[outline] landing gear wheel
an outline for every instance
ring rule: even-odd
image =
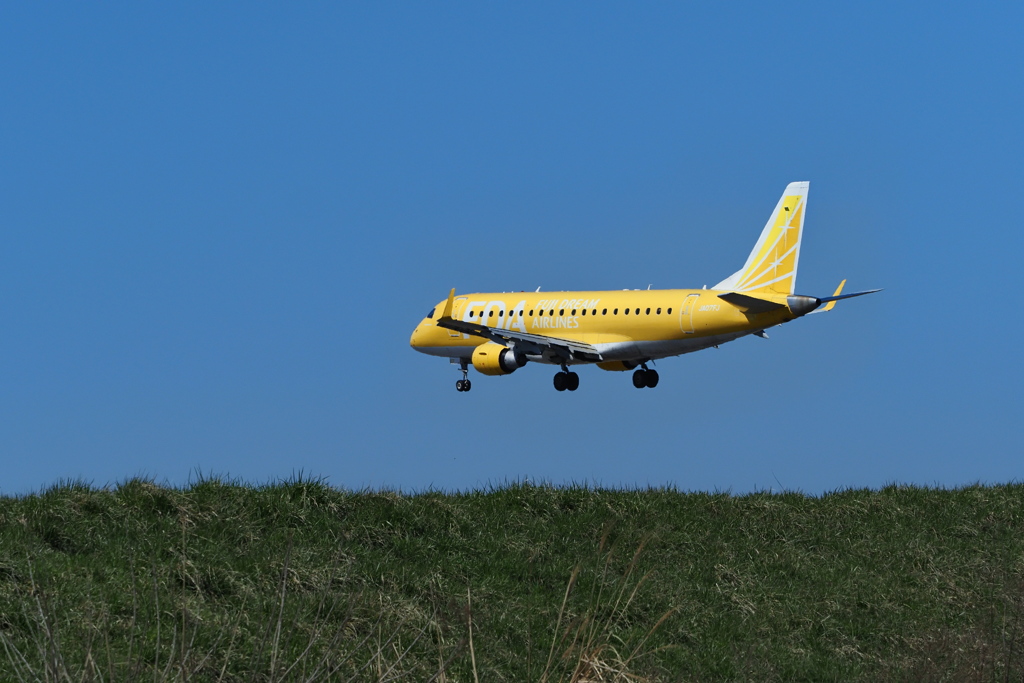
[[[637,369],[633,374],[632,380],[634,387],[640,389],[648,386],[647,381],[647,371],[642,369]]]
[[[553,383],[556,390],[560,392],[565,391],[568,387],[567,373],[559,372],[554,376]]]
[[[655,388],[658,384],[659,380],[659,376],[656,370],[647,370],[645,374],[646,376],[646,388]]]
[[[566,388],[570,391],[574,391],[578,389],[579,385],[579,377],[577,373],[573,372],[568,372],[570,373],[566,373]]]
[[[468,392],[471,388],[471,383],[468,377],[468,361],[465,359],[460,359],[460,368],[462,375],[462,379],[457,381],[456,384],[457,391],[462,392]]]

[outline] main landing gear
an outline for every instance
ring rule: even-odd
[[[463,375],[463,379],[457,381],[456,384],[457,391],[462,392],[468,392],[471,388],[471,382],[468,378],[468,362],[462,359],[461,366],[461,371]]]
[[[646,363],[641,363],[641,369],[636,370],[633,375],[633,385],[637,388],[653,388],[657,386],[659,379],[658,372],[652,369],[648,369]]]
[[[559,392],[567,390],[574,391],[578,389],[579,385],[579,377],[577,373],[569,371],[566,365],[562,364],[562,371],[556,374],[553,381],[554,387]]]

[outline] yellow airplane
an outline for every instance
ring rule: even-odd
[[[561,366],[553,380],[556,391],[576,391],[580,378],[569,366],[589,363],[608,371],[633,371],[633,386],[655,388],[660,378],[647,362],[697,351],[753,334],[767,339],[765,330],[814,312],[830,311],[838,300],[869,294],[879,289],[841,295],[845,279],[831,296],[822,298],[794,294],[809,186],[808,181],[789,184],[742,268],[710,289],[549,292],[456,295],[454,289],[417,325],[410,339],[411,348],[426,354],[448,358],[460,367],[464,378],[456,382],[458,392],[470,391],[469,364],[484,375],[507,375],[530,362]]]

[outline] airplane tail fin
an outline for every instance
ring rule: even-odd
[[[742,269],[716,285],[712,289],[742,292],[759,292],[786,295],[794,294],[801,241],[809,188],[809,181],[789,183]]]

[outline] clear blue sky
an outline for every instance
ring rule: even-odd
[[[770,6],[753,3],[383,3],[179,4],[7,3],[0,11],[0,493],[27,493],[69,477],[107,485],[138,475],[183,485],[198,471],[263,483],[304,471],[336,486],[465,489],[523,479],[619,486],[669,485],[704,490],[798,489],[811,493],[896,482],[946,486],[1016,480],[1024,475],[1020,290],[1024,167],[1024,10],[1019,3],[792,3]],[[504,379],[475,376],[471,394],[455,392],[456,369],[408,348],[410,330],[450,287],[471,291],[700,287],[716,283],[742,264],[787,182],[812,181],[798,290],[827,295],[843,277],[851,289],[886,289],[755,338],[659,363],[660,387],[637,392],[628,375],[583,368],[579,392],[555,393],[547,366],[531,366]]]

